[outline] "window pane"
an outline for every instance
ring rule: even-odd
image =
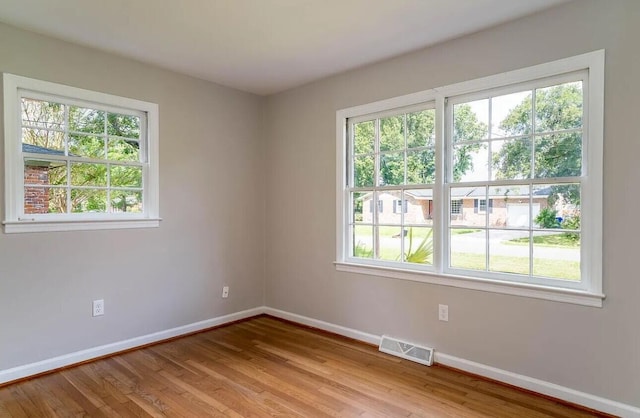
[[[80,163],[71,163],[71,185],[76,186],[107,186],[107,166],[102,164]]]
[[[489,230],[489,271],[529,275],[530,264],[529,231]]]
[[[488,138],[489,112],[489,103],[488,99],[481,100],[465,103],[457,104],[453,106],[453,142],[468,141],[474,141]]]
[[[24,183],[27,184],[50,185],[66,185],[67,181],[67,174],[66,163],[58,161],[43,161],[39,160],[25,159],[24,164]]]
[[[117,139],[109,139],[108,144],[108,159],[118,161],[140,161],[139,147],[140,147],[139,143],[135,141],[129,141]]]
[[[45,130],[22,128],[22,148],[23,152],[57,155],[64,155],[65,144],[64,143],[64,133],[60,132]]]
[[[69,127],[70,131],[98,134],[104,134],[105,132],[104,118],[105,112],[92,109],[78,107],[76,106],[69,106]]]
[[[136,139],[140,138],[140,118],[136,116],[124,115],[109,113],[108,116],[107,133],[112,136],[117,136]]]
[[[473,270],[486,270],[486,230],[450,229],[450,267]]]
[[[30,187],[24,187],[24,214],[66,213],[66,190],[62,188]]]
[[[103,159],[105,151],[104,146],[104,139],[100,137],[89,135],[69,134],[69,152],[70,156],[77,156],[100,159]]]
[[[488,148],[486,143],[472,144],[454,145],[453,150],[454,154],[453,169],[453,182],[480,181],[487,180],[489,175]]]
[[[580,281],[580,233],[568,232],[557,233],[551,232],[535,232],[533,239],[533,275],[544,277]]]
[[[535,175],[537,178],[548,177],[557,177],[580,176],[582,171],[582,139],[580,133],[569,133],[565,134],[560,134],[537,136],[535,142]]]
[[[491,100],[491,117],[492,121],[491,126],[491,138],[500,138],[512,136],[527,135],[531,134],[531,126],[532,98],[531,91],[525,91],[494,97]]]
[[[536,90],[535,108],[536,116],[536,132],[544,132],[578,128],[582,128],[583,110],[583,101],[582,82],[573,82],[539,89]]]
[[[372,212],[368,210],[370,202],[372,202],[373,192],[367,192],[365,193],[360,192],[356,193],[351,193],[351,199],[352,217],[350,221],[351,223],[365,222],[372,223],[373,219]]]
[[[492,141],[491,146],[492,155],[491,159],[492,169],[492,180],[505,180],[526,179],[531,177],[531,169],[532,149],[530,137],[520,139]]]
[[[404,191],[404,221],[405,225],[432,225],[434,212],[433,197],[433,189],[413,189]]]
[[[402,235],[400,227],[385,226],[381,226],[376,228],[378,235],[378,251],[377,258],[382,260],[395,261],[401,261],[401,248],[402,242],[401,237]]]
[[[380,154],[380,185],[400,185],[404,183],[404,152],[398,153]]]
[[[489,188],[488,211],[489,209],[489,227],[494,228],[529,228],[530,224],[530,206],[529,185],[515,186],[498,186]],[[537,216],[541,204],[534,199],[534,217]]]
[[[107,194],[106,190],[88,189],[71,189],[72,212],[76,213],[95,212],[106,212],[107,203]]]
[[[401,224],[402,212],[398,206],[398,202],[401,198],[401,191],[381,191],[376,193],[378,213],[378,223],[383,224]]]
[[[143,212],[143,207],[142,192],[138,192],[117,190],[111,190],[111,213],[139,213]]]
[[[354,154],[365,154],[374,152],[375,134],[375,125],[374,121],[369,121],[365,122],[354,124]]]
[[[142,167],[112,165],[110,169],[110,183],[111,187],[135,187],[139,188],[142,187]]]
[[[564,228],[565,218],[567,221],[572,218],[580,217],[580,184],[549,184],[547,185],[535,185],[533,189],[533,204],[534,214],[533,219],[537,228],[552,229],[557,229]],[[570,229],[578,229],[576,228],[567,228]]]
[[[450,191],[450,197],[452,204],[451,208],[451,225],[457,226],[480,227],[486,227],[486,212],[480,211],[479,205],[481,200],[486,200],[486,187],[452,187]],[[455,213],[453,209],[456,209],[453,204],[456,200],[460,202],[460,213]]]
[[[392,117],[380,119],[380,152],[389,151],[400,150],[405,148],[404,129],[404,115],[401,115]]]
[[[43,128],[64,129],[64,105],[57,103],[25,98],[21,98],[22,120],[23,125]]]
[[[421,151],[411,151],[407,152],[407,184],[431,184],[435,182],[435,149],[428,149]]]
[[[364,225],[352,225],[353,239],[353,245],[352,254],[354,257],[367,258],[373,258],[374,253],[373,246],[373,227]]]
[[[374,178],[375,160],[373,155],[355,157],[353,166],[354,168],[354,187],[370,187],[374,185]]]
[[[427,146],[433,146],[435,141],[435,109],[428,109],[420,112],[410,113],[406,115],[407,119],[407,148],[413,148]]]
[[[410,227],[405,229],[404,238],[404,261],[412,263],[433,265],[433,241],[432,228]]]

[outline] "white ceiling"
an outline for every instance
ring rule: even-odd
[[[264,95],[282,91],[333,74],[414,50],[516,18],[562,3],[568,0],[107,0],[0,0],[0,21],[37,32],[134,58],[200,78],[246,91]]]

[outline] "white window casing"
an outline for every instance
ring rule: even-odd
[[[600,307],[604,298],[602,283],[603,157],[604,79],[604,49],[589,53],[535,66],[340,110],[336,113],[337,139],[336,148],[337,168],[336,217],[336,270],[414,281]],[[359,191],[351,182],[349,125],[426,107],[435,109],[435,183],[427,185],[433,192],[433,262],[427,266],[408,262],[351,256],[353,245],[350,231],[353,224],[350,192]],[[531,269],[528,277],[489,271],[463,270],[450,267],[450,252],[449,237],[451,212],[451,188],[458,186],[491,187],[495,185],[526,184],[535,186],[556,181],[560,184],[574,182],[580,186],[580,281],[556,280],[532,277]],[[451,174],[452,143],[451,110],[454,104],[524,89],[537,89],[548,80],[559,83],[583,79],[582,175],[574,178],[513,180],[469,182],[454,182]],[[484,199],[485,206],[477,212],[488,218],[495,209],[489,210],[492,196],[476,197],[476,205]],[[405,184],[396,187],[379,185],[376,178],[372,191],[388,190],[395,191],[411,188]],[[529,234],[532,238],[538,230],[530,220]],[[372,228],[384,225],[373,220]],[[533,197],[529,197],[529,208],[533,207]],[[489,224],[483,228],[489,231]]]
[[[159,120],[157,104],[4,73],[3,77],[4,99],[5,191],[5,218],[3,222],[5,233],[39,232],[139,228],[158,227],[160,222],[159,205]],[[45,159],[67,167],[67,178],[74,163],[84,163],[108,167],[106,175],[109,179],[111,167],[133,167],[141,172],[142,181],[140,186],[97,186],[92,189],[104,191],[107,196],[118,191],[137,193],[142,197],[142,209],[138,212],[126,212],[126,205],[123,211],[111,210],[75,213],[68,204],[66,213],[25,213],[25,160],[44,156],[23,151],[22,130],[22,97],[29,100],[41,100],[56,104],[94,109],[104,114],[105,134],[87,134],[97,138],[104,135],[105,157],[95,159],[71,154],[68,150],[69,129],[67,125],[59,130],[60,135],[65,135],[65,146],[59,155],[45,155]],[[110,137],[107,133],[107,113],[139,118],[139,137],[134,139]],[[138,161],[110,161],[106,153],[111,140],[137,144],[139,154]],[[55,186],[69,194],[71,189],[81,190],[83,186],[72,186],[70,178],[65,185]],[[43,128],[43,130],[54,132],[57,128]],[[107,207],[111,208],[112,202],[107,199]]]

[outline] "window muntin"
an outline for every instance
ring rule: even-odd
[[[146,159],[143,146],[146,116],[143,112],[117,113],[84,106],[80,108],[69,99],[44,100],[36,92],[20,91],[21,115],[21,134],[22,154],[25,168],[24,185],[25,191],[21,216],[59,216],[63,214],[114,213],[142,213],[144,208],[143,193],[143,173]],[[37,199],[36,192],[41,194],[38,204],[32,204]]]
[[[415,108],[398,110],[396,112],[351,120],[349,126],[350,137],[349,146],[350,176],[349,199],[352,216],[349,223],[351,242],[349,256],[361,259],[371,259],[386,263],[407,263],[429,265],[433,264],[432,239],[433,184],[435,180],[435,110],[432,103]],[[370,211],[361,211],[368,206]],[[373,207],[379,209],[374,213]]]
[[[140,227],[158,226],[158,151],[157,147],[158,119],[157,105],[149,103],[8,74],[4,74],[6,211],[5,232],[23,232]]]
[[[575,288],[581,288],[580,261],[581,257],[580,210],[580,193],[583,174],[584,103],[586,99],[586,72],[579,72],[487,92],[449,98],[447,114],[452,126],[452,137],[447,139],[450,165],[456,164],[455,150],[466,145],[470,151],[470,158],[464,170],[456,172],[452,169],[445,187],[450,187],[452,198],[456,191],[464,190],[468,196],[475,196],[474,211],[463,212],[460,218],[450,220],[448,228],[449,258],[444,270],[461,274],[468,270],[484,277],[499,277],[504,273],[508,274],[507,280]],[[471,112],[480,123],[478,129],[464,134],[455,115],[462,111]],[[454,234],[460,228],[475,230],[471,235],[463,236]],[[473,246],[463,244],[472,236],[475,240]]]
[[[338,202],[345,202],[338,209],[337,270],[414,280],[602,307],[602,175],[604,76],[604,50],[536,66],[338,111]],[[435,100],[436,120],[434,147],[436,151],[434,181],[428,185],[435,205],[430,209],[433,232],[433,267],[362,258],[352,256],[353,237],[348,215],[351,202],[345,193],[351,181],[350,124],[371,120],[374,128],[378,117],[394,116],[415,103],[425,103]],[[498,107],[534,91],[544,94],[558,84],[582,82],[582,124],[567,124],[568,128],[556,129],[544,115],[531,115],[519,121],[519,132],[507,132],[497,112],[470,112],[463,106],[458,106],[456,114],[470,116],[476,121],[470,136],[453,130],[453,105],[484,101],[485,106]],[[574,271],[563,279],[554,278],[554,270],[535,260],[558,243],[545,236],[560,234],[579,242],[578,281]],[[562,211],[565,215],[552,218],[558,222],[566,222],[566,229],[541,227],[536,220],[550,195],[554,201],[563,201]],[[461,245],[451,236],[474,233],[482,250],[475,257],[480,269],[469,269],[469,262],[458,256],[469,248]],[[504,263],[496,252],[497,243],[506,240],[529,249],[517,263]],[[520,150],[519,167],[506,176],[501,173],[500,147]],[[540,157],[567,158],[576,147],[575,135],[581,129],[580,159],[568,159],[568,164],[539,164]],[[486,212],[475,213],[481,228],[467,226],[463,211],[474,213],[474,201],[486,200]],[[374,226],[370,225],[370,245],[374,246]],[[374,156],[371,177],[373,185],[376,178]],[[566,201],[579,195],[579,205]],[[464,167],[479,159],[483,164]],[[544,103],[532,99],[532,107]],[[536,152],[547,148],[553,153]],[[531,160],[521,158],[530,152]],[[523,231],[529,232],[529,237],[522,237]],[[561,244],[566,245],[569,240],[563,238]],[[545,148],[548,143],[557,145]]]

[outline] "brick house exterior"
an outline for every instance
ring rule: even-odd
[[[529,222],[529,195],[490,196],[485,200],[484,188],[452,188],[452,206],[451,217],[452,225],[461,225],[485,227],[488,212],[489,212],[489,227],[526,226]],[[378,215],[378,224],[399,224],[401,219],[401,211],[404,211],[404,220],[405,224],[431,225],[434,207],[433,203],[432,190],[426,190],[417,190],[405,191],[405,201],[401,201],[401,193],[393,191],[380,192],[376,203]],[[363,196],[362,215],[362,221],[366,223],[372,223],[374,203],[372,192]],[[534,220],[540,210],[548,206],[548,193],[542,192],[534,195],[532,199],[532,217]]]
[[[54,164],[52,161],[40,160],[30,158],[25,161],[24,178],[25,189],[24,190],[24,214],[44,214],[49,213],[49,189],[45,187],[37,187],[40,185],[47,185],[50,183],[49,178],[49,172]],[[23,153],[47,155],[64,155],[64,151],[47,148],[25,143],[22,143],[22,149]]]
[[[48,213],[49,207],[49,196],[48,189],[40,187],[30,187],[26,186],[24,192],[24,210],[26,214],[39,214]],[[25,184],[36,185],[45,185],[49,184],[49,164],[44,165],[31,165],[25,166],[24,177]]]

